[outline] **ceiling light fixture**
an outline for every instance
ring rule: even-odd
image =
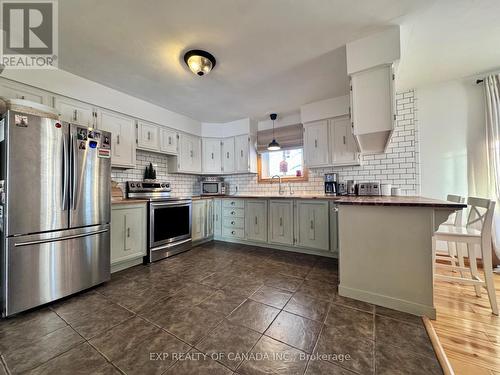
[[[276,141],[274,133],[274,121],[276,120],[277,116],[278,115],[274,113],[269,115],[273,123],[273,138],[271,142],[269,144],[267,149],[270,151],[276,151],[281,149],[281,147],[277,141]]]
[[[216,64],[216,60],[214,56],[206,51],[200,50],[191,50],[186,52],[184,56],[184,60],[186,64],[193,73],[199,76],[203,76],[209,73],[214,68]]]

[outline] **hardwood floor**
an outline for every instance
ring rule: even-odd
[[[488,298],[485,289],[481,297],[476,297],[473,286],[462,285],[441,281],[436,281],[434,291],[435,303],[437,310],[437,319],[432,323],[456,375],[500,375],[500,317],[492,314]],[[495,281],[497,298],[500,303],[500,275],[495,274]],[[445,273],[441,270],[437,272]]]

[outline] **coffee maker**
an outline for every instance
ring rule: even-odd
[[[324,175],[325,194],[328,195],[337,195],[338,188],[337,183],[337,174],[335,173],[329,173]]]

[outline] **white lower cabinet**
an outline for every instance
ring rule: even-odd
[[[261,200],[253,199],[246,201],[245,214],[245,229],[246,239],[251,241],[262,242],[267,242],[268,229],[267,226],[267,200]]]
[[[206,209],[205,225],[206,227],[206,235],[205,233],[206,238],[213,237],[214,233],[214,219],[213,221],[214,213],[214,200],[212,199],[207,199],[206,201],[205,199]]]
[[[222,200],[220,199],[214,199],[213,206],[214,213],[213,214],[213,220],[214,236],[219,238],[222,234]]]
[[[286,245],[293,245],[293,200],[269,200],[269,242],[272,243]]]
[[[205,200],[198,200],[192,202],[192,240],[195,241],[202,240],[205,236],[205,225],[204,225],[206,218],[206,207]]]
[[[146,234],[146,227],[147,223],[146,212],[146,204],[115,204],[112,206],[111,221],[111,264],[112,268],[119,269],[120,264],[126,264],[131,261],[138,259],[142,261],[142,257],[146,255],[146,247],[147,243]],[[126,266],[121,267],[126,269]]]
[[[295,246],[316,249],[325,251],[329,250],[329,208],[328,201],[306,200],[295,200]]]

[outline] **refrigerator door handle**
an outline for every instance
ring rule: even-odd
[[[75,211],[77,204],[77,166],[76,143],[73,134],[71,136],[71,148],[72,170],[72,177],[71,198],[72,202],[71,203],[71,208]]]
[[[48,243],[73,239],[95,235],[105,233],[109,231],[109,229],[101,229],[103,230],[98,230],[96,231],[83,233],[79,234],[60,237],[45,239],[41,240],[29,241],[16,243],[15,242],[14,247],[18,247],[35,245],[39,244]]]
[[[69,191],[68,193],[69,167],[69,158],[68,141],[67,136],[63,138],[63,176],[62,207],[63,211],[68,209],[68,199]]]

